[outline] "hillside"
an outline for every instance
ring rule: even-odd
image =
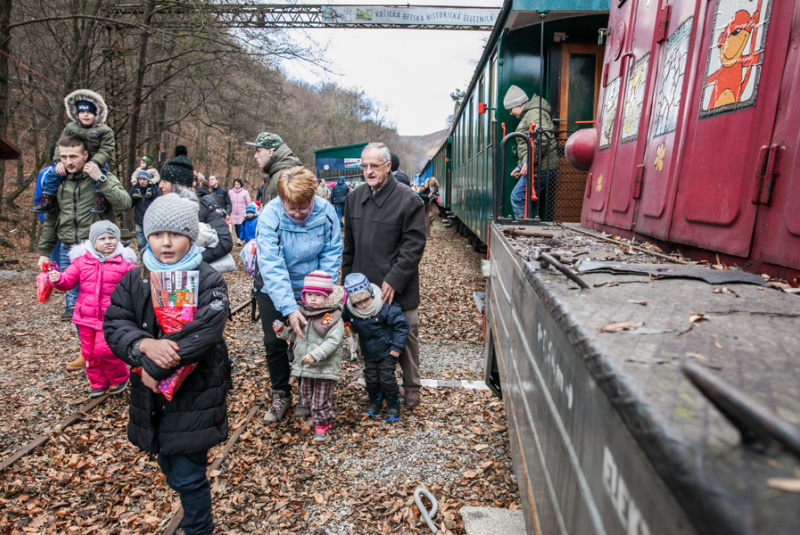
[[[399,136],[403,146],[404,152],[397,152],[401,159],[401,168],[409,174],[420,172],[428,160],[441,146],[446,138],[448,130],[444,129],[439,131],[425,135],[413,136]],[[410,162],[413,162],[413,170],[411,167]]]

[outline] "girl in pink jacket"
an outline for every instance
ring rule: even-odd
[[[231,223],[235,225],[236,236],[240,235],[240,229],[246,214],[246,206],[252,202],[248,191],[243,188],[243,182],[239,179],[234,179],[234,188],[229,190],[228,194],[231,201],[231,210],[230,219]],[[239,246],[243,242],[239,240]]]
[[[110,303],[111,296],[117,284],[127,272],[135,268],[136,254],[131,248],[121,246],[119,228],[111,222],[102,220],[96,222],[90,227],[89,240],[72,247],[69,253],[71,264],[62,274],[54,270],[48,273],[52,286],[60,291],[67,291],[79,285],[79,293],[73,315],[73,322],[78,328],[82,352],[91,388],[90,397],[98,397],[107,392],[118,394],[125,390],[129,381],[129,369],[122,361],[115,357],[105,341],[102,327],[105,312]]]

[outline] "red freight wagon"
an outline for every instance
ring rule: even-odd
[[[619,234],[636,234],[676,246],[695,257],[719,255],[722,260],[752,270],[794,279],[800,272],[800,161],[796,164],[800,114],[800,4],[786,0],[612,0],[595,128],[598,142],[588,175],[582,214],[582,225]]]

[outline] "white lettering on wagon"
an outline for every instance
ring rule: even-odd
[[[567,406],[570,411],[573,406],[573,387],[566,379],[561,367],[556,358],[556,350],[551,339],[549,341],[547,331],[540,322],[537,322],[537,352],[544,357],[544,362],[552,375],[557,392],[566,396]]]
[[[633,499],[630,495],[625,482],[619,473],[616,463],[608,448],[604,446],[603,463],[603,484],[611,499],[612,504],[627,535],[650,535],[650,531]]]

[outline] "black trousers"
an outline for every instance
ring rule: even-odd
[[[371,400],[376,400],[382,391],[388,404],[394,404],[399,403],[399,390],[395,373],[397,363],[398,359],[389,355],[378,361],[364,359],[364,375],[366,384],[366,388]]]
[[[269,295],[259,291],[256,295],[257,303],[260,313],[266,353],[266,357],[272,390],[284,392],[289,398],[291,394],[291,389],[289,382],[291,369],[289,359],[287,342],[278,338],[273,330],[272,325],[274,320],[286,321],[286,318],[275,307]]]

